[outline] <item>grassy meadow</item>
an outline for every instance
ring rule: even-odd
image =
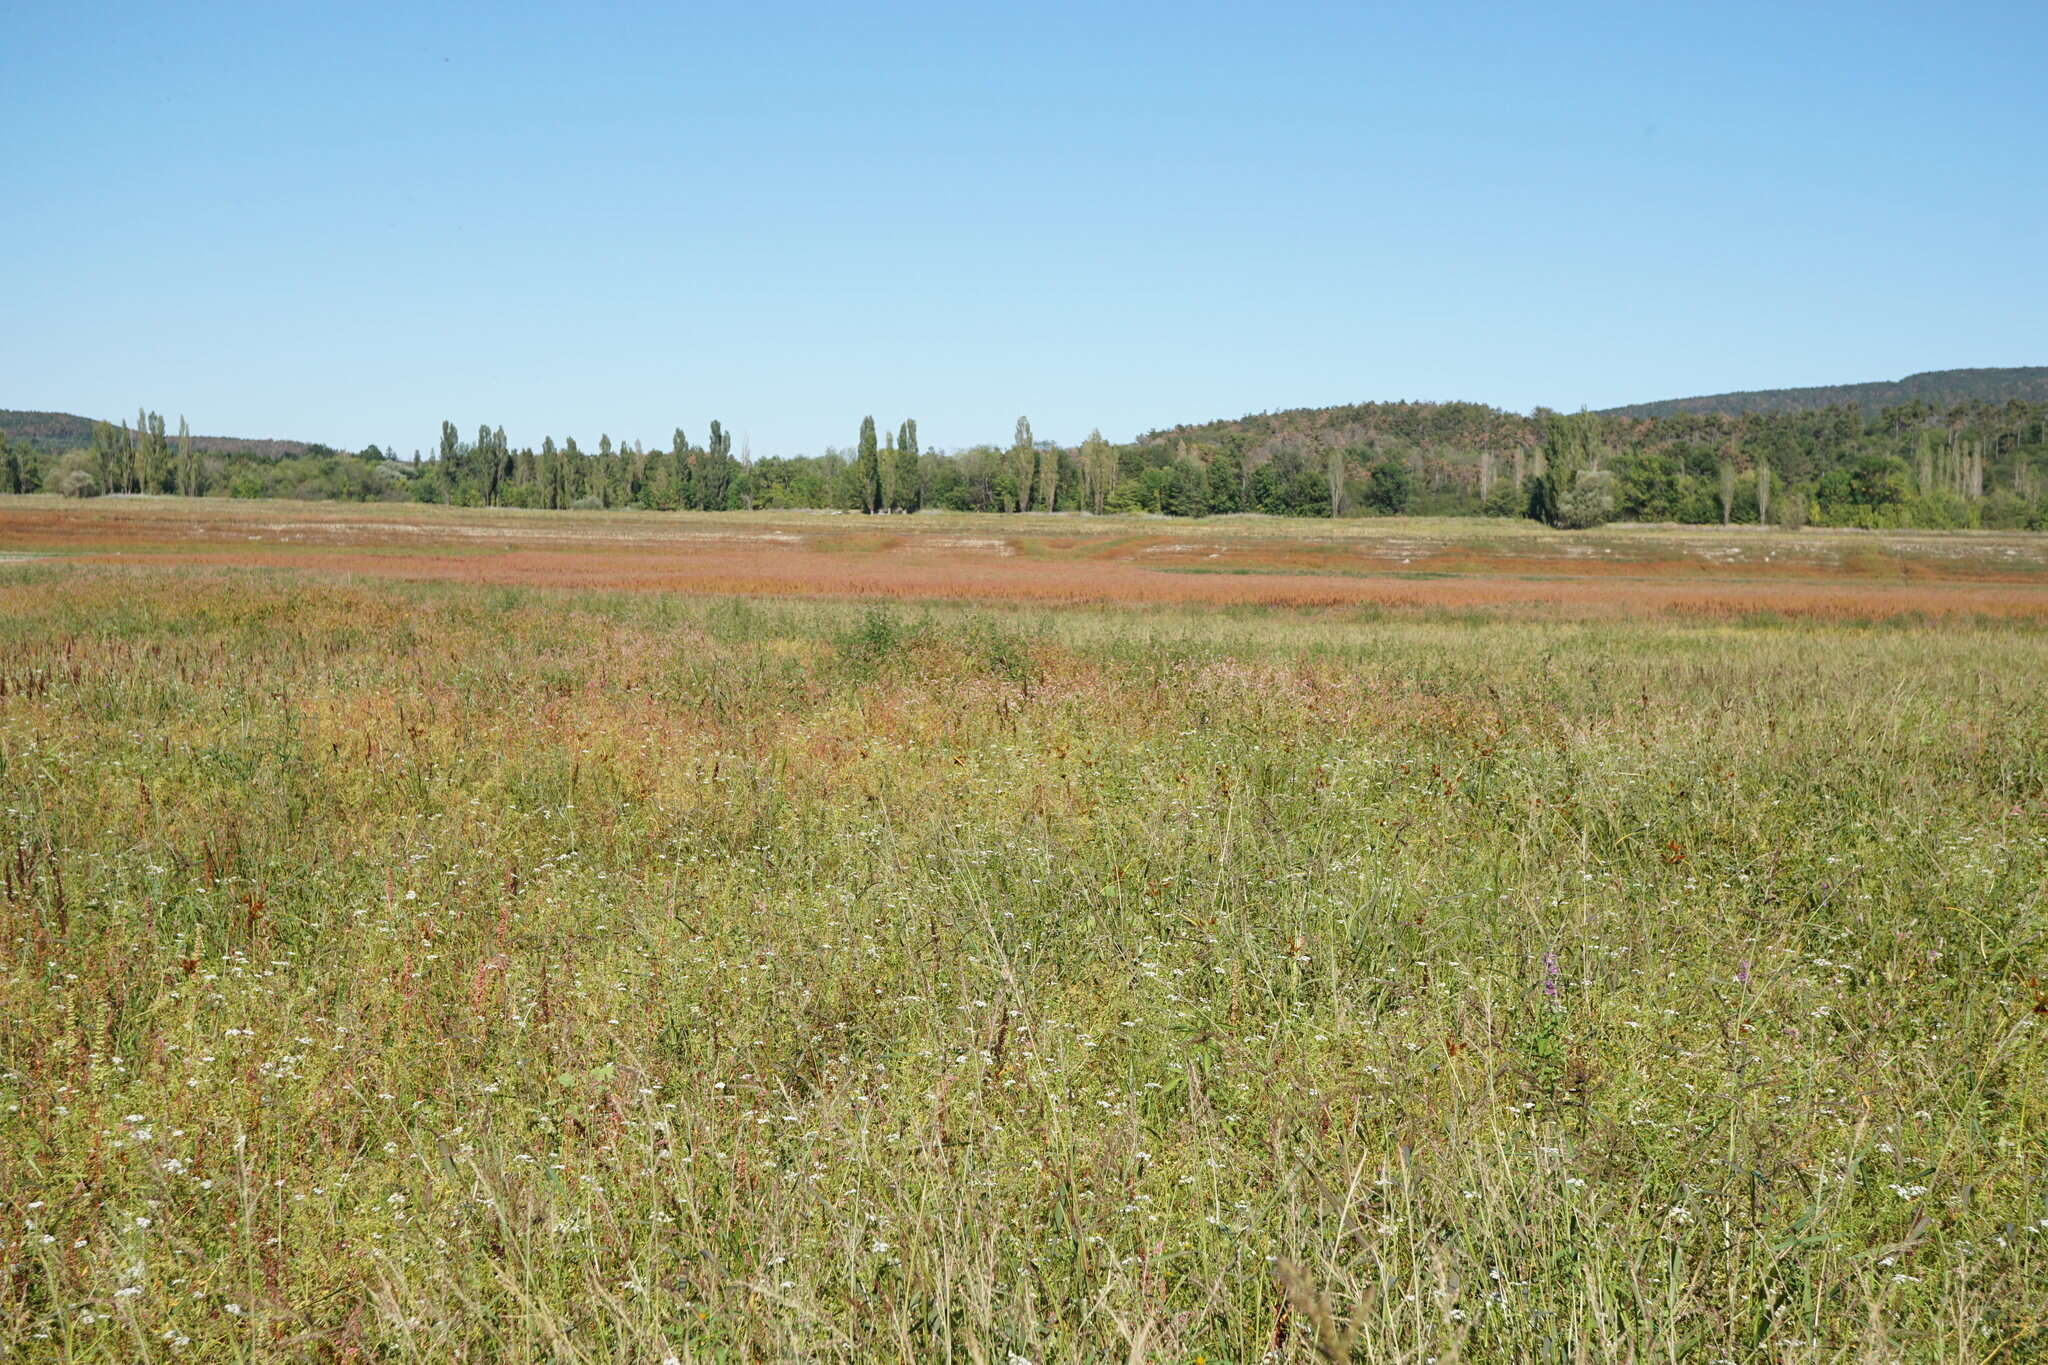
[[[1608,619],[1327,607],[834,601],[433,582],[175,562],[0,563],[0,1357],[76,1361],[1155,1361],[1993,1361],[2048,1354],[2048,635],[2034,622]]]

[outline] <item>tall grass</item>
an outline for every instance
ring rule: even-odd
[[[1337,613],[1010,612],[564,594],[73,566],[0,569],[0,1343],[23,1360],[782,1360],[1999,1360],[2048,1349],[2048,999],[2042,986],[2048,839],[2048,637],[2020,629],[1443,622]]]

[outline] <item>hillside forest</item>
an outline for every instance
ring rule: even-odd
[[[1474,403],[1391,402],[1281,412],[1148,433],[1125,444],[1092,433],[1075,446],[1040,440],[1020,417],[1010,440],[947,451],[922,449],[914,420],[888,430],[865,418],[853,445],[812,455],[751,458],[715,420],[700,445],[678,428],[664,447],[600,437],[588,448],[573,437],[514,447],[502,427],[479,426],[472,437],[445,421],[436,448],[404,457],[373,445],[352,453],[318,445],[197,438],[145,410],[131,424],[91,423],[86,442],[5,420],[52,414],[0,414],[0,491],[420,502],[550,509],[827,509],[871,513],[941,509],[988,512],[1070,511],[1195,516],[1242,513],[1313,517],[1409,514],[1529,518],[1566,528],[1614,521],[1937,528],[2048,529],[2048,403],[2014,399],[1939,405],[1915,399],[1869,413],[1850,403],[1794,412],[1513,413]]]

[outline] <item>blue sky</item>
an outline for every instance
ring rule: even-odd
[[[0,29],[0,152],[7,170],[0,224],[0,405],[118,416],[144,404],[210,433],[431,447],[441,421],[502,424],[517,445],[551,434],[656,440],[721,419],[764,456],[850,443],[862,415],[917,418],[927,446],[1006,440],[1018,413],[1061,441],[1297,405],[1421,397],[1574,408],[1729,389],[1881,379],[1935,367],[2048,363],[2047,5],[1094,5],[63,5],[14,0]]]

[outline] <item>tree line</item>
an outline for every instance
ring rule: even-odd
[[[169,436],[163,415],[143,409],[134,424],[95,422],[88,443],[52,452],[41,443],[0,432],[0,493],[46,492],[81,498],[110,494],[149,494],[365,501],[404,497],[402,476],[374,445],[361,452],[342,451],[316,443],[306,446],[303,453],[272,455],[246,450],[206,449],[180,417],[175,437]],[[235,442],[243,446],[263,446],[264,442]]]
[[[435,450],[400,459],[374,445],[353,453],[316,447],[282,459],[197,449],[182,418],[173,437],[160,413],[140,411],[134,425],[97,423],[89,446],[54,455],[0,436],[0,491],[415,501],[486,507],[682,510],[817,508],[880,514],[936,509],[1013,513],[1060,511],[1196,516],[1242,513],[1315,517],[1413,513],[1521,517],[1572,528],[1619,520],[1695,523],[2048,529],[2048,403],[1899,404],[1869,417],[1850,404],[1804,412],[1665,415],[1510,413],[1476,404],[1385,403],[1267,415],[1147,434],[1118,444],[1095,432],[1073,447],[1039,439],[1020,417],[1009,442],[942,451],[923,448],[914,419],[887,430],[865,417],[851,446],[800,456],[754,458],[715,420],[700,445],[677,428],[665,448],[601,437],[588,449],[571,437],[515,449],[501,426],[480,425],[472,440],[445,421]]]

